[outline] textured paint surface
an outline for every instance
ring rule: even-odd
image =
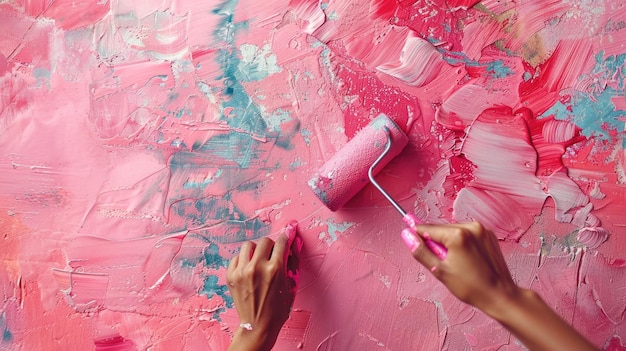
[[[338,212],[330,212],[306,186],[313,173],[381,112],[392,118],[409,137],[409,144],[376,178],[406,209],[433,223],[480,220],[495,229],[516,281],[538,291],[567,320],[599,346],[615,351],[626,348],[626,203],[625,132],[626,112],[626,6],[619,0],[456,1],[250,1],[10,1],[0,4],[0,350],[225,350],[238,320],[224,278],[227,263],[244,240],[277,236],[290,219],[298,219],[304,240],[300,288],[293,312],[278,341],[276,350],[403,350],[524,349],[496,323],[456,299],[412,259],[401,240],[402,220],[384,198],[369,184]]]

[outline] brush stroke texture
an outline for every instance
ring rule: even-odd
[[[502,327],[454,298],[409,256],[398,235],[402,227],[399,216],[372,186],[367,186],[338,212],[331,213],[304,185],[314,172],[375,116],[385,112],[409,135],[409,144],[378,176],[380,183],[403,205],[434,224],[479,219],[495,229],[514,277],[520,284],[537,290],[571,323],[598,345],[613,350],[625,347],[624,297],[626,158],[624,150],[626,9],[620,0],[575,2],[560,0],[506,2],[491,0],[382,1],[378,0],[206,1],[13,1],[0,3],[0,259],[0,350],[61,350],[225,350],[238,322],[224,279],[225,268],[242,241],[268,236],[275,239],[289,219],[298,219],[304,241],[300,290],[291,316],[277,343],[276,350],[393,350],[524,349]]]

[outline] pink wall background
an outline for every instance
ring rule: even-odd
[[[0,350],[224,350],[238,320],[224,281],[226,264],[244,240],[277,235],[289,219],[298,219],[304,241],[301,285],[292,315],[279,339],[275,350],[518,350],[524,347],[499,325],[457,300],[411,258],[399,236],[403,224],[396,212],[370,185],[338,213],[328,211],[305,185],[312,173],[376,115],[386,113],[408,133],[411,144],[381,173],[380,181],[406,207],[434,224],[478,219],[495,230],[517,283],[538,290],[559,313],[595,343],[609,350],[626,350],[626,236],[624,125],[626,113],[626,9],[622,1],[517,0],[349,1],[111,1],[10,1],[0,2]]]

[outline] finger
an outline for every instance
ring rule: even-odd
[[[287,247],[289,242],[289,238],[285,234],[281,234],[277,239],[274,245],[273,249],[271,253],[270,261],[274,261],[276,263],[281,267],[285,268],[286,256],[288,253]]]
[[[424,224],[422,225],[417,225],[416,228],[417,231],[422,237],[431,239],[439,243],[448,248],[452,245],[452,246],[458,242],[458,237],[461,232],[468,230],[467,226],[463,224],[454,224],[434,225],[430,225]]]
[[[292,244],[295,239],[297,231],[297,221],[291,221],[282,231],[282,235],[277,239],[273,249],[272,254],[271,260],[275,261],[283,267],[286,262],[288,257],[290,253],[290,248]]]
[[[265,261],[269,259],[271,255],[274,245],[274,241],[266,237],[260,239],[257,244],[254,253],[252,257],[252,261],[258,262],[259,261]]]
[[[229,291],[233,285],[234,287],[235,276],[235,272],[238,264],[239,258],[238,254],[230,260],[226,275],[227,285],[229,289]]]
[[[229,265],[227,269],[227,273],[228,271],[229,273],[235,270],[237,267],[239,260],[239,256],[235,256],[230,260]]]
[[[423,265],[432,272],[437,269],[440,264],[441,260],[424,244],[423,239],[416,235],[414,231],[409,228],[405,228],[401,234],[403,240],[411,252],[415,259]]]
[[[255,251],[256,247],[255,243],[251,241],[248,241],[242,244],[239,256],[238,263],[245,266],[251,260],[252,256]]]

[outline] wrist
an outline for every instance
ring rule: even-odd
[[[236,332],[234,333],[232,342],[228,350],[231,351],[270,351],[276,340],[267,331],[254,329],[252,330],[247,330],[243,328],[238,328]]]
[[[508,330],[530,350],[583,350],[587,351],[596,350],[595,346],[588,341],[565,321],[543,301],[539,294],[529,289],[518,288],[516,293],[506,295],[496,303],[483,311],[496,320]]]
[[[536,293],[530,289],[526,289],[515,286],[513,289],[497,295],[491,301],[491,303],[483,307],[478,308],[492,318],[501,323],[506,323],[509,318],[518,314],[520,310],[533,303],[538,297]]]

